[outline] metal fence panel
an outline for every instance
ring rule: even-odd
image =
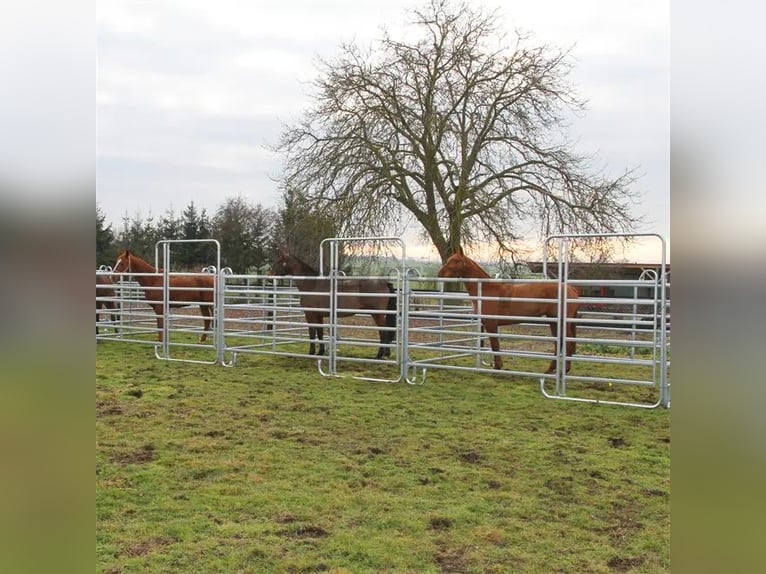
[[[487,373],[538,380],[544,397],[645,407],[669,406],[669,360],[670,326],[669,273],[648,273],[635,280],[571,279],[566,272],[567,260],[558,261],[562,279],[526,279],[524,283],[557,283],[565,294],[568,286],[581,290],[598,286],[616,292],[615,296],[579,296],[579,316],[565,319],[559,311],[555,317],[515,317],[517,323],[498,330],[499,351],[490,349],[481,320],[498,319],[483,308],[488,297],[467,295],[461,283],[477,280],[423,277],[407,268],[403,248],[400,264],[387,276],[364,276],[359,279],[383,279],[395,285],[396,309],[383,311],[396,317],[395,327],[377,327],[367,315],[349,315],[356,310],[344,307],[344,295],[370,296],[361,292],[338,292],[338,282],[343,280],[338,272],[325,293],[331,303],[323,323],[326,354],[321,356],[308,352],[320,342],[309,334],[309,327],[320,327],[319,323],[308,325],[305,312],[319,309],[305,306],[294,282],[302,277],[280,278],[261,275],[237,275],[216,266],[202,272],[215,275],[212,328],[206,344],[192,341],[201,332],[199,312],[173,308],[173,291],[167,286],[174,276],[184,274],[170,272],[170,242],[159,242],[156,259],[163,262],[161,289],[164,326],[158,330],[155,311],[144,298],[147,288],[125,276],[114,277],[113,292],[106,293],[97,288],[97,303],[115,303],[112,309],[97,309],[97,339],[152,345],[158,358],[234,366],[240,356],[274,355],[314,361],[320,373],[331,376],[349,375],[366,380],[423,384],[429,371],[446,369],[469,373]],[[395,340],[383,346],[391,349],[391,358],[375,358],[380,332],[395,331]],[[564,372],[565,348],[568,341],[576,344],[570,373]],[[629,388],[630,399],[611,400],[615,390]],[[493,359],[499,355],[505,362],[502,370],[493,369]],[[576,336],[567,335],[565,321],[575,325]],[[477,283],[518,282],[513,280],[485,279]],[[569,304],[565,296],[556,300],[559,310]],[[108,269],[97,270],[97,287],[100,276],[111,274]],[[557,368],[551,373],[544,372],[551,360]],[[329,243],[334,250],[341,243]],[[160,331],[164,340],[157,342]]]

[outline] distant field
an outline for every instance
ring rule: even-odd
[[[102,342],[96,346],[96,430],[97,572],[113,574],[135,572],[457,572],[670,572],[670,411],[663,409],[645,410],[545,400],[534,380],[447,371],[430,372],[425,385],[383,384],[319,377],[312,362],[282,357],[240,357],[235,368],[158,361],[149,346]]]

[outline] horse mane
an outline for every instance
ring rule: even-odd
[[[301,265],[301,269],[308,272],[303,275],[319,275],[319,271],[307,263],[297,257],[292,257]]]
[[[465,259],[478,275],[484,278],[491,278],[491,275],[484,270],[476,261],[464,255],[463,256]]]
[[[159,273],[164,271],[164,269],[156,267],[147,261],[130,250],[125,249],[120,256],[124,255],[129,259],[131,258],[138,261],[139,265],[143,265],[147,267],[151,272],[155,273]]]
[[[291,260],[298,264],[300,271],[299,275],[308,276],[319,276],[320,274],[316,269],[304,261],[290,253],[285,249],[283,249],[278,251],[278,257],[288,260]]]

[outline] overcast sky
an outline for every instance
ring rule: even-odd
[[[212,215],[225,198],[240,195],[268,207],[277,206],[280,159],[266,149],[276,142],[284,125],[295,122],[310,103],[308,83],[315,75],[317,57],[333,58],[344,41],[367,45],[380,36],[382,25],[395,37],[406,17],[406,8],[422,4],[409,0],[258,0],[153,0],[149,2],[98,0],[98,116],[97,203],[117,231],[123,216],[159,217],[172,207],[177,215],[192,201]],[[669,1],[657,0],[624,1],[600,0],[542,0],[521,3],[472,0],[502,11],[502,29],[530,31],[535,43],[549,43],[565,48],[572,46],[575,66],[571,79],[588,106],[587,113],[575,122],[569,135],[578,141],[578,152],[597,152],[601,165],[614,175],[634,167],[641,176],[636,186],[645,194],[635,210],[647,218],[642,231],[659,233],[669,241]],[[634,253],[633,260],[653,258],[651,254]]]

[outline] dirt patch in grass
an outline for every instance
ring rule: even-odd
[[[482,458],[480,454],[474,451],[464,452],[459,454],[459,459],[463,462],[470,464],[476,464],[480,462]]]
[[[563,497],[571,497],[574,490],[574,480],[572,476],[558,476],[546,480],[544,484],[551,491]]]
[[[119,453],[116,454],[111,457],[112,461],[121,464],[144,464],[153,461],[155,458],[155,447],[151,444],[146,444],[137,450]]]
[[[319,526],[309,525],[305,525],[292,529],[279,531],[279,534],[290,538],[323,538],[329,536],[329,532]]]
[[[451,548],[444,546],[440,546],[434,555],[434,561],[439,565],[439,571],[444,573],[459,574],[465,573],[469,571],[469,562],[463,549],[459,548]]]
[[[642,523],[636,520],[638,514],[638,510],[634,502],[621,504],[615,507],[609,519],[610,525],[602,530],[610,537],[615,545],[622,545],[624,541],[633,535],[644,527]]]
[[[123,409],[117,404],[109,402],[103,401],[96,401],[96,417],[99,418],[103,416],[115,415],[119,415],[123,414]]]
[[[647,496],[666,497],[670,494],[667,491],[658,489],[644,489],[644,492]]]
[[[449,529],[453,524],[452,520],[446,517],[438,516],[429,518],[429,525],[432,530],[440,531]]]
[[[618,572],[626,572],[641,565],[644,561],[642,557],[628,558],[618,557],[616,556],[609,559],[607,563],[608,567],[613,571]]]
[[[156,537],[129,545],[120,553],[125,556],[134,557],[143,556],[159,548],[172,544],[175,541],[169,538]]]

